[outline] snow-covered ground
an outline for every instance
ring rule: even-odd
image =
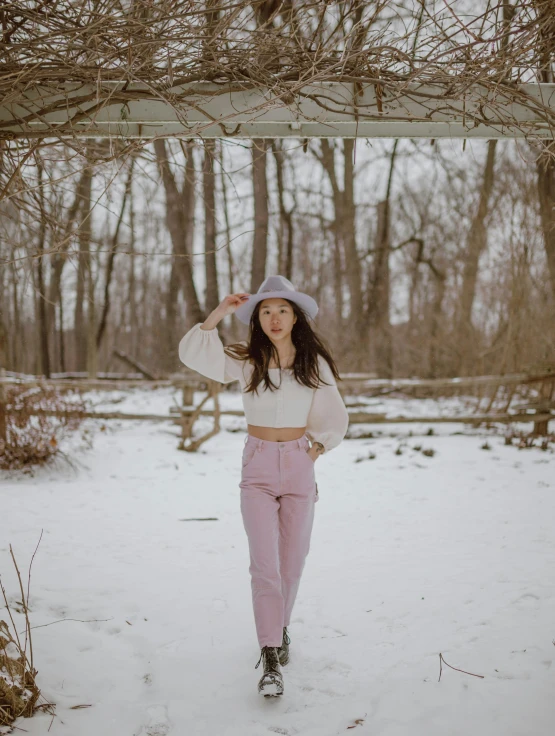
[[[555,454],[537,449],[516,450],[492,432],[466,430],[460,425],[440,425],[427,437],[427,425],[363,427],[381,432],[371,439],[350,439],[316,463],[319,494],[312,543],[291,625],[291,663],[284,669],[285,695],[269,702],[256,694],[258,652],[251,606],[247,543],[239,510],[240,457],[244,439],[244,419],[224,418],[225,429],[194,455],[177,451],[176,427],[169,424],[88,421],[63,447],[67,457],[29,474],[0,474],[0,573],[13,603],[20,598],[8,551],[11,542],[21,567],[26,567],[43,528],[31,582],[31,610],[38,681],[46,698],[57,704],[55,720],[44,714],[16,724],[32,736],[264,736],[333,736],[347,732],[385,736],[548,736],[555,721]],[[115,407],[115,394],[96,396],[95,404],[110,409],[152,412],[167,411],[173,392],[167,390],[144,394],[136,390]],[[444,667],[439,683],[439,653],[447,663],[484,679]],[[216,517],[216,521],[186,521],[198,517]],[[399,414],[418,410],[406,403]]]

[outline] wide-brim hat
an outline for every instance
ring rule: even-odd
[[[307,316],[314,320],[318,312],[318,306],[315,300],[307,294],[297,291],[291,282],[281,275],[267,277],[259,288],[257,293],[250,296],[234,313],[239,320],[245,324],[249,324],[252,315],[257,304],[266,299],[273,298],[283,298],[293,302],[303,309]]]

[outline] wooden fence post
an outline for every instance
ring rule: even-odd
[[[6,396],[5,385],[1,379],[5,378],[6,370],[2,367],[0,367],[0,449],[2,449],[7,440],[7,423],[6,400]]]
[[[549,407],[544,410],[548,412],[550,411],[549,405],[552,399],[555,383],[555,379],[541,381],[539,395],[542,400],[545,400],[547,407]],[[533,435],[545,437],[549,434],[549,419],[543,419],[534,423]],[[539,410],[541,414],[541,409],[539,409]]]

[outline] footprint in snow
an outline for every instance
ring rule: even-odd
[[[217,612],[221,612],[225,611],[228,607],[228,605],[226,601],[221,599],[214,599],[213,602],[213,609]]]
[[[144,728],[144,732],[145,736],[167,736],[171,727],[167,715],[166,707],[162,705],[152,705],[147,710],[147,719]]]
[[[533,594],[525,594],[512,603],[517,607],[521,609],[525,609],[534,608],[534,609],[539,608],[540,604],[540,598]]]

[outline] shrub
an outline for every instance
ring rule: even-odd
[[[54,715],[54,705],[46,701],[36,683],[37,671],[34,666],[31,628],[29,617],[29,590],[32,564],[34,555],[29,566],[27,595],[13,550],[10,544],[10,552],[17,575],[21,600],[17,602],[17,607],[13,612],[0,577],[0,590],[9,622],[0,619],[0,733],[5,733],[19,717],[30,717],[39,709]],[[24,615],[25,623],[24,636],[20,636],[14,612]]]
[[[3,388],[4,397],[0,411],[5,413],[0,436],[0,469],[19,469],[29,465],[45,463],[59,451],[60,440],[69,432],[77,429],[83,419],[85,408],[84,402],[80,395],[74,392],[70,394],[62,394],[59,389],[42,386],[30,388],[18,385],[8,385]]]

